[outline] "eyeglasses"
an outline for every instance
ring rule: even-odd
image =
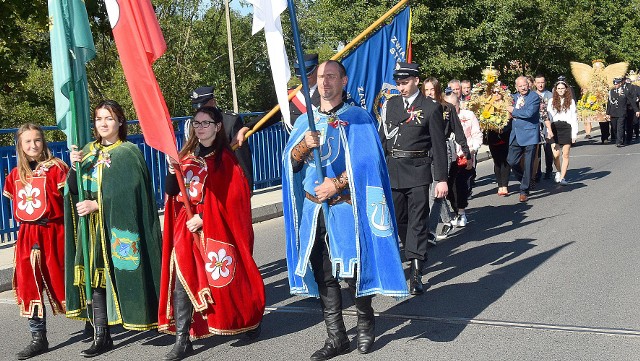
[[[216,123],[212,121],[204,121],[200,122],[196,121],[192,121],[191,125],[192,123],[193,128],[200,128],[200,127],[204,128],[208,128],[210,125]]]

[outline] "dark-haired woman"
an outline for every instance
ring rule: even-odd
[[[188,141],[180,153],[180,165],[172,161],[172,167],[181,167],[188,195],[181,194],[175,174],[167,174],[166,191],[168,196],[165,212],[161,290],[159,316],[159,331],[176,334],[176,343],[163,360],[181,360],[193,351],[189,334],[196,338],[202,338],[214,335],[232,335],[247,332],[249,337],[257,336],[265,305],[264,284],[259,271],[252,257],[254,237],[251,217],[250,192],[247,181],[229,145],[222,122],[222,113],[215,107],[202,107],[195,112]],[[185,208],[184,201],[190,205],[193,215],[189,217]]]
[[[558,81],[553,88],[553,97],[547,108],[549,119],[545,121],[548,137],[553,140],[552,148],[555,166],[557,171],[555,175],[555,181],[561,185],[568,185],[565,178],[569,163],[569,157],[571,145],[576,142],[578,131],[577,114],[575,102],[567,84],[562,81]],[[562,153],[562,162],[559,158]]]
[[[67,317],[88,321],[85,290],[85,272],[90,272],[94,333],[93,342],[89,349],[82,351],[84,357],[94,357],[112,348],[113,344],[108,325],[122,324],[125,329],[141,331],[157,327],[157,309],[159,292],[161,237],[159,220],[147,166],[142,154],[136,145],[126,141],[127,127],[123,110],[117,102],[106,99],[95,108],[94,134],[97,140],[89,143],[81,151],[71,150],[71,162],[80,162],[85,200],[78,203],[77,196],[76,170],[71,171],[67,183],[70,193],[65,205],[66,253],[66,295]],[[77,228],[78,216],[85,216],[89,226],[89,234],[82,236],[84,231]],[[88,241],[89,265],[84,265],[82,241]]]
[[[442,105],[444,113],[443,115],[445,136],[447,140],[447,149],[449,161],[448,185],[455,183],[455,177],[457,173],[457,144],[459,144],[467,160],[472,161],[464,131],[455,107],[444,99],[439,81],[433,77],[429,77],[423,82],[422,89],[424,95],[430,97]],[[453,216],[448,204],[444,198],[440,199],[434,198],[432,210],[429,217],[430,229],[436,230],[438,222],[438,215],[444,224],[440,234],[438,234],[437,239],[444,239],[453,231],[454,227],[459,225],[459,219]],[[447,88],[445,93],[453,94],[452,90]]]

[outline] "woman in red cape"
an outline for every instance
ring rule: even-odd
[[[176,342],[172,350],[165,356],[165,360],[180,360],[193,351],[189,334],[196,338],[202,338],[214,335],[230,335],[245,333],[250,337],[257,337],[265,306],[264,283],[252,256],[254,238],[251,215],[250,194],[247,181],[234,155],[230,149],[223,128],[221,111],[213,107],[201,107],[194,115],[189,139],[180,153],[181,167],[189,195],[188,200],[194,215],[189,219],[183,203],[183,195],[179,190],[175,175],[168,174],[166,187],[167,197],[163,242],[161,288],[159,314],[159,331],[176,334]]]
[[[53,157],[46,143],[42,129],[35,124],[27,123],[20,127],[16,134],[16,148],[17,166],[7,176],[3,194],[13,201],[14,217],[20,224],[15,249],[15,271],[13,277],[13,287],[21,316],[28,317],[32,340],[17,356],[20,361],[48,351],[48,342],[46,336],[46,320],[44,294],[46,292],[54,314],[65,313],[64,260],[64,214],[62,190],[65,183],[68,167],[62,160]]]

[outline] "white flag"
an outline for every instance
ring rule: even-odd
[[[280,18],[280,14],[287,9],[287,0],[248,0],[254,7],[252,34],[254,35],[261,30],[264,29],[268,52],[274,83],[275,89],[283,120],[287,124],[291,124],[288,98],[287,83],[291,76],[288,59],[284,43],[283,34]]]

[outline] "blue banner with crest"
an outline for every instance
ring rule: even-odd
[[[409,54],[409,34],[411,15],[410,7],[407,7],[396,15],[391,23],[379,29],[352,52],[341,61],[347,70],[348,82],[346,89],[350,99],[354,100],[354,104],[367,110],[379,120],[380,109],[390,94],[397,92],[393,78],[394,67],[397,62],[406,62]]]

